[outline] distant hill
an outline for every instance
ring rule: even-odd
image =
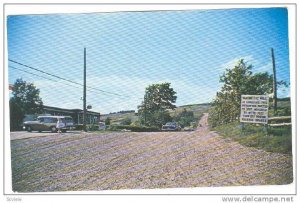
[[[173,117],[181,112],[185,109],[188,111],[192,111],[194,114],[195,120],[197,121],[201,118],[202,114],[208,111],[211,106],[211,103],[204,103],[200,104],[190,104],[176,107],[176,109],[174,110],[169,110],[171,116]],[[124,110],[126,111],[115,112],[108,114],[101,115],[100,119],[103,121],[108,117],[111,119],[111,124],[121,124],[121,123],[126,121],[127,120],[131,120],[132,123],[138,121],[138,117],[137,113],[133,110]],[[287,98],[278,98],[278,108],[279,112],[284,110],[281,108],[290,107],[290,99],[289,97]],[[290,109],[289,112],[284,112],[284,114],[290,114]],[[270,106],[272,105],[271,103]],[[291,108],[286,108],[289,109]]]
[[[131,110],[128,111],[123,111],[106,114],[100,116],[101,121],[105,121],[106,118],[110,118],[111,120],[111,124],[120,124],[125,121],[130,119],[132,123],[138,121],[138,114]],[[203,113],[207,112],[211,105],[210,103],[206,103],[202,104],[192,104],[175,107],[177,108],[174,110],[169,110],[171,116],[173,117],[183,111],[183,109],[186,109],[188,111],[192,111],[194,114],[195,120],[197,120],[198,121],[201,117]]]
[[[211,106],[211,104],[209,103],[205,103],[201,104],[191,104],[187,105],[179,106],[174,110],[171,110],[169,111],[171,116],[174,117],[174,115],[178,114],[184,110],[182,109],[186,109],[188,111],[192,111],[194,113],[194,117],[196,121],[200,120],[201,117],[203,113],[207,112]]]

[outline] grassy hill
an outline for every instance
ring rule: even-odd
[[[202,116],[203,113],[208,112],[208,110],[211,106],[211,104],[207,103],[203,103],[205,104],[195,104],[180,106],[175,109],[176,110],[171,110],[169,111],[171,116],[173,117],[181,112],[185,109],[188,111],[192,111],[194,114],[195,121],[198,122]]]
[[[135,112],[132,112],[128,113],[117,113],[101,115],[100,117],[101,121],[105,121],[108,118],[112,119],[111,120],[111,124],[120,124],[126,120],[131,119],[131,122],[134,122],[138,120],[138,116]]]
[[[173,110],[169,110],[171,116],[173,117],[183,111],[183,109],[186,109],[188,111],[192,111],[194,114],[195,120],[198,121],[201,117],[203,113],[207,112],[210,107],[210,104],[208,103],[204,103],[206,104],[192,104],[188,105],[180,106]],[[127,112],[125,113],[121,112],[117,112],[119,113],[114,113],[102,115],[100,116],[101,121],[105,121],[106,118],[110,118],[111,120],[111,124],[115,124],[116,125],[124,123],[127,120],[131,120],[132,124],[133,123],[138,121],[138,117],[137,113],[133,112]]]

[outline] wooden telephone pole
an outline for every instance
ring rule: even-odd
[[[147,106],[146,101],[147,97],[147,93],[145,93],[144,100],[144,117],[145,127],[146,125],[147,119],[146,121],[147,111],[146,113],[147,109]]]
[[[273,97],[273,101],[274,115],[277,115],[277,88],[276,73],[275,60],[273,47],[272,49],[271,47],[272,67],[273,65],[273,95],[274,93]]]
[[[84,48],[84,75],[83,73],[84,78],[83,79],[84,83],[83,86],[84,84],[83,93],[83,130],[86,131],[87,131],[86,124],[86,110],[87,112],[86,107],[86,48]]]

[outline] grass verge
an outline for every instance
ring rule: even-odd
[[[211,130],[217,131],[223,137],[232,139],[232,140],[236,141],[245,146],[252,147],[270,152],[274,152],[288,154],[292,154],[292,135],[291,126],[287,126],[267,129],[261,125],[249,124],[245,125],[243,129],[238,121],[216,127]]]

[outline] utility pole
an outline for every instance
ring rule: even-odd
[[[146,95],[148,94],[145,94],[144,99],[144,117],[145,127],[146,125],[146,107],[147,109],[146,104]]]
[[[86,126],[86,48],[84,48],[84,72],[83,77],[84,77],[83,79],[84,83],[83,87],[84,85],[83,92],[83,129],[86,133],[87,129]]]
[[[271,49],[272,64],[273,66],[273,95],[274,93],[273,97],[273,101],[274,115],[277,115],[277,88],[276,73],[275,62],[274,51],[272,47]]]

